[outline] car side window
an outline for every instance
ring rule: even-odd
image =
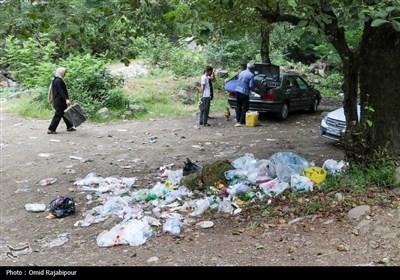
[[[300,77],[296,77],[296,80],[298,84],[300,89],[305,90],[308,88],[308,87],[304,80],[303,81]]]
[[[286,80],[286,88],[289,89],[298,89],[299,87],[298,83],[297,82],[294,78],[295,77],[289,76],[288,76]]]

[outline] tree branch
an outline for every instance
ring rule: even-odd
[[[282,22],[288,22],[294,24],[292,25],[297,25],[301,20],[302,19],[298,17],[293,15],[281,15],[279,11],[275,12],[270,12],[262,9],[258,7],[256,7],[256,9],[260,14],[261,18],[265,20],[269,23]]]

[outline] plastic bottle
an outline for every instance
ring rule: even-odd
[[[180,235],[181,227],[180,223],[178,219],[173,219],[172,225],[171,232],[174,237],[179,237]]]
[[[56,182],[58,180],[55,178],[47,178],[40,180],[39,183],[42,187],[43,186],[50,185]]]
[[[165,223],[163,227],[163,231],[166,232],[170,232],[174,237],[178,237],[180,236],[181,224],[178,218],[168,218]]]

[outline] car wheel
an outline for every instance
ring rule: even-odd
[[[285,103],[281,106],[280,113],[279,111],[278,116],[279,120],[286,120],[288,116],[289,112],[289,108],[287,103]]]
[[[312,106],[310,108],[310,112],[316,112],[318,108],[319,102],[317,98],[314,98],[313,101]]]

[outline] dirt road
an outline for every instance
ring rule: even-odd
[[[100,248],[96,245],[96,238],[102,230],[109,229],[120,221],[115,216],[104,222],[86,227],[75,227],[75,222],[84,218],[84,212],[95,206],[87,203],[87,193],[76,191],[71,192],[74,182],[92,172],[100,176],[138,177],[136,184],[143,188],[153,186],[158,180],[159,167],[168,164],[175,164],[174,169],[182,168],[186,157],[202,165],[220,159],[232,160],[252,152],[257,159],[268,158],[277,151],[293,151],[319,166],[327,159],[343,160],[343,153],[335,145],[319,136],[319,127],[322,111],[334,109],[323,105],[316,114],[301,113],[291,114],[287,122],[279,122],[270,116],[262,116],[258,127],[234,127],[234,122],[225,120],[222,112],[212,112],[211,127],[198,127],[198,116],[176,119],[165,119],[150,121],[131,121],[102,124],[85,123],[75,132],[66,132],[64,123],[60,123],[58,135],[46,135],[49,120],[32,120],[8,114],[1,113],[1,208],[0,227],[1,265],[10,266],[32,265],[47,266],[145,266],[149,265],[184,266],[243,266],[352,265],[400,265],[400,210],[374,207],[369,215],[355,222],[313,216],[300,222],[288,224],[289,219],[279,219],[264,220],[253,226],[252,217],[240,215],[236,216],[213,214],[198,217],[196,221],[211,219],[214,223],[214,228],[200,229],[190,226],[183,229],[183,239],[175,239],[159,230],[157,235],[148,239],[146,243],[138,247],[124,246]],[[46,219],[48,212],[30,213],[23,208],[26,203],[41,203],[49,205],[50,201],[60,195],[73,196],[77,201],[77,214],[60,219]],[[57,240],[60,234],[68,240],[60,246],[46,247],[44,241]],[[37,182],[46,177],[57,177],[57,183],[41,187]],[[21,247],[25,242],[30,247],[21,253],[14,252],[15,258],[10,257],[9,245],[13,248]],[[354,233],[355,226],[359,231]]]

